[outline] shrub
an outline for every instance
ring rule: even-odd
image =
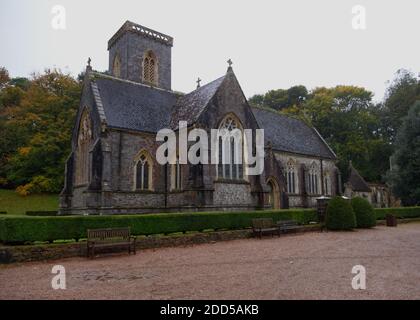
[[[327,209],[326,218],[326,228],[333,230],[348,230],[353,229],[356,225],[356,219],[350,201],[342,198],[343,197],[335,197],[329,201]]]
[[[54,192],[54,183],[52,179],[49,179],[43,176],[37,176],[33,178],[32,178],[30,183],[23,185],[17,187],[16,190],[17,193],[22,196],[28,196],[26,195],[32,194],[47,193]]]
[[[387,214],[391,214],[397,217],[398,218],[416,218],[420,217],[420,207],[399,207],[397,208],[380,208],[374,209],[377,221],[378,220],[384,220]]]
[[[29,216],[57,216],[58,214],[58,212],[56,211],[26,211],[26,215]]]
[[[356,197],[351,200],[351,205],[355,214],[357,227],[360,228],[370,228],[376,225],[376,218],[374,210],[372,206],[366,199],[360,197]]]
[[[86,229],[125,227],[129,226],[133,235],[167,234],[171,233],[193,231],[202,231],[208,229],[230,229],[230,230],[247,228],[251,226],[251,220],[255,218],[271,218],[275,221],[282,220],[295,220],[302,225],[317,220],[316,210],[272,210],[268,211],[232,212],[183,213],[130,215],[100,216],[67,216],[45,217],[11,216],[0,217],[0,240],[4,242],[19,242],[65,240],[86,238]]]

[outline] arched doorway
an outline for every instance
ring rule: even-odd
[[[269,193],[268,202],[272,209],[279,209],[280,207],[280,193],[277,181],[273,178],[269,178],[267,181],[267,185],[269,189]]]

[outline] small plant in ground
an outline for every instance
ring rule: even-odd
[[[327,229],[334,230],[350,230],[356,227],[356,218],[352,207],[350,201],[338,196],[330,200],[328,204],[326,216],[326,225]]]
[[[359,228],[370,228],[376,226],[376,218],[375,214],[374,209],[370,203],[365,199],[360,197],[356,197],[351,200],[351,204],[356,217],[356,221],[358,229]]]

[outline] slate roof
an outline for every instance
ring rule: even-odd
[[[314,128],[310,127],[304,122],[300,120],[280,114],[277,112],[255,107],[252,108],[252,109],[260,128],[264,129],[265,140],[272,143],[273,150],[283,151],[302,154],[305,155],[313,155],[326,158],[335,159],[335,155]]]
[[[348,183],[350,183],[352,187],[353,191],[366,192],[371,192],[371,190],[366,182],[356,169],[350,164],[350,174],[348,179]]]
[[[92,88],[98,109],[108,127],[130,130],[155,133],[163,128],[177,129],[179,121],[187,121],[189,126],[196,121],[223,82],[225,75],[185,95],[171,91],[161,89],[93,72]],[[271,141],[274,150],[335,159],[335,155],[315,129],[307,125],[302,121],[269,110],[253,107],[252,110],[260,128],[265,129],[265,141]]]
[[[214,96],[217,90],[222,83],[225,78],[225,75],[197,89],[190,93],[180,97],[174,107],[173,111],[173,115],[171,121],[171,128],[178,129],[179,121],[187,121],[188,125],[192,124],[196,121],[207,105],[212,97]]]
[[[97,76],[94,80],[98,90],[101,99],[106,120],[106,124],[110,127],[140,131],[152,132],[154,133],[163,128],[168,127],[170,120],[172,107],[176,102],[178,95],[173,92],[155,88],[132,82],[105,76]]]

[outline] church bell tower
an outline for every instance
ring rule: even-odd
[[[169,36],[134,23],[127,20],[108,42],[109,60],[109,73],[116,77],[168,90],[171,90],[171,51],[173,44],[173,38]]]

